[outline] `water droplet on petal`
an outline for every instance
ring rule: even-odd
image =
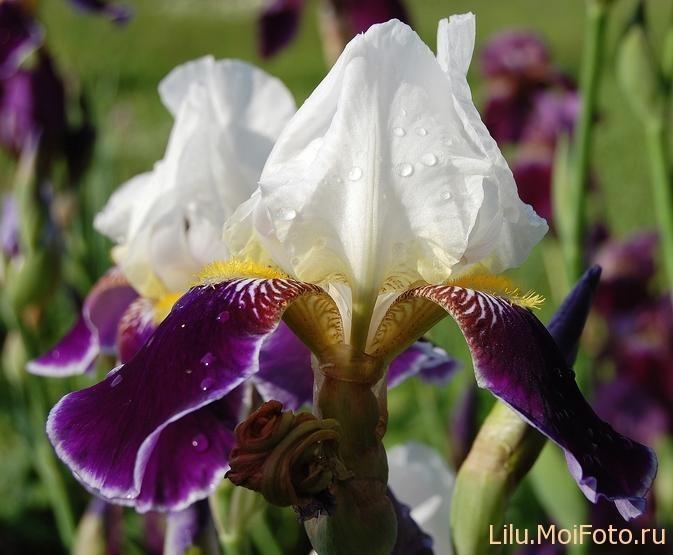
[[[348,177],[351,181],[357,181],[362,177],[363,173],[363,172],[361,168],[357,166],[353,166],[349,172]]]
[[[225,311],[220,312],[216,318],[216,320],[220,323],[224,323],[230,320],[230,315],[229,311],[223,310]]]
[[[193,438],[191,443],[194,449],[198,452],[203,452],[207,450],[209,446],[209,442],[207,438],[204,434],[200,433]]]
[[[297,257],[293,257],[290,261],[293,266],[297,266],[300,262],[300,259]]]
[[[206,367],[210,366],[212,363],[216,361],[216,357],[211,353],[209,352],[204,355],[201,359],[201,364]]]
[[[437,157],[433,154],[432,153],[428,153],[422,156],[422,161],[426,166],[430,166],[431,167],[436,165],[438,161]]]
[[[193,370],[189,368],[186,368],[185,371],[186,374],[188,375],[192,374]]]
[[[113,379],[110,385],[111,388],[113,388],[120,384],[123,380],[123,376],[121,374],[117,374]]]
[[[276,216],[279,220],[286,221],[290,221],[296,218],[297,214],[295,210],[290,208],[279,208],[276,212]]]
[[[397,166],[397,168],[398,174],[403,177],[408,177],[412,175],[414,170],[412,165],[408,163],[402,163]]]
[[[180,328],[184,329],[186,327],[186,323],[182,323],[180,326]]]
[[[404,244],[400,242],[395,242],[392,247],[392,251],[394,256],[401,256],[404,254],[405,250],[405,246]]]
[[[425,136],[429,133],[428,132],[424,127],[417,127],[416,130],[417,135],[421,136]]]
[[[403,108],[401,110],[401,114],[402,116],[406,116],[407,114],[407,110]]]
[[[401,127],[396,127],[392,129],[394,135],[398,137],[401,137],[406,135],[406,131]]]
[[[449,200],[452,198],[452,194],[450,191],[446,190],[447,191],[443,191],[440,195],[440,198],[443,200]]]
[[[319,248],[324,248],[327,244],[327,240],[324,238],[319,238],[316,242],[316,247]]]
[[[206,391],[212,387],[214,382],[211,378],[206,378],[201,381],[200,386],[200,387],[202,391]]]

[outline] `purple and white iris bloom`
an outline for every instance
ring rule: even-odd
[[[437,58],[410,28],[396,20],[376,26],[351,41],[332,70],[282,131],[263,169],[259,187],[225,224],[225,241],[232,260],[210,264],[134,357],[95,386],[65,396],[51,412],[47,430],[58,454],[86,486],[109,500],[136,505],[137,509],[181,507],[208,492],[226,469],[226,452],[232,441],[229,425],[233,417],[226,397],[239,394],[241,385],[263,373],[258,356],[267,338],[278,329],[282,319],[316,357],[316,384],[330,371],[320,358],[339,349],[356,350],[384,367],[448,313],[459,324],[471,350],[478,384],[488,389],[565,450],[572,475],[592,502],[601,496],[613,501],[626,519],[640,514],[657,465],[652,451],[619,435],[597,417],[580,393],[573,372],[546,329],[528,310],[540,303],[535,296],[517,294],[506,279],[491,274],[521,263],[547,230],[546,223],[518,198],[512,174],[472,103],[466,76],[474,44],[475,20],[471,14],[440,21]],[[376,388],[383,402],[385,388]]]
[[[176,299],[189,289],[200,269],[212,261],[229,259],[229,251],[220,238],[222,224],[253,191],[274,141],[295,110],[294,100],[280,81],[241,61],[217,61],[207,57],[178,67],[158,87],[164,103],[176,119],[164,158],[151,171],[131,179],[114,194],[95,222],[96,228],[116,241],[112,256],[118,266],[106,274],[87,297],[80,319],[58,345],[28,365],[31,373],[65,376],[89,371],[100,352],[115,353],[122,364],[143,356],[141,347],[159,341],[153,333]],[[54,440],[58,451],[85,486],[111,502],[132,505],[139,510],[179,510],[210,493],[228,468],[227,457],[233,443],[233,430],[247,406],[246,391],[253,384],[263,399],[279,399],[290,410],[311,402],[313,387],[310,350],[282,323],[254,353],[232,346],[232,358],[251,356],[255,361],[255,372],[242,373],[224,393],[214,377],[201,376],[203,369],[216,366],[218,354],[210,350],[180,369],[182,375],[202,393],[215,390],[197,410],[179,411],[151,430],[145,430],[136,439],[137,450],[112,463],[133,474],[132,483],[125,486],[106,477],[99,484],[93,474],[83,468]],[[415,343],[391,364],[391,386],[418,372],[435,381],[444,379],[458,367],[446,353],[426,342]],[[179,323],[178,329],[192,331],[209,343],[228,328],[236,329],[238,317],[223,309],[212,315],[216,328],[198,328],[187,322]],[[96,389],[101,386],[116,397],[116,393],[138,385],[124,378],[122,369],[115,369],[105,381],[91,389],[93,404],[98,404]],[[180,390],[171,387],[178,397],[167,400],[168,413],[182,403]],[[147,384],[136,393],[147,393],[169,375]],[[49,424],[50,435],[56,438],[58,426],[53,417]],[[78,421],[85,437],[93,422]],[[215,306],[205,298],[204,316]]]

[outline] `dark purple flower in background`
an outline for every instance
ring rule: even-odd
[[[579,112],[580,102],[573,81],[553,65],[549,51],[542,39],[532,32],[521,30],[512,30],[495,36],[485,45],[481,57],[481,70],[486,83],[484,122],[498,143],[513,146],[512,168],[522,200],[532,205],[536,211],[551,223],[553,214],[551,188],[554,154],[558,138],[572,133]]]
[[[56,71],[52,60],[45,52],[41,51],[32,67],[18,69],[0,81],[0,145],[17,158],[30,142],[34,142],[39,138],[42,149],[47,148],[51,153],[63,149],[65,141],[66,125],[65,96],[63,83]]]
[[[258,24],[259,51],[263,57],[270,57],[278,53],[283,49],[288,46],[297,33],[305,0],[273,0],[261,15]],[[405,22],[409,21],[408,13],[401,0],[331,0],[331,7],[349,29],[344,29],[349,38],[368,29],[371,25],[395,18]]]
[[[9,0],[0,3],[0,79],[14,72],[26,56],[32,52],[41,45],[43,38],[43,33],[41,28],[30,12],[22,2]]]
[[[84,12],[95,13],[103,15],[115,23],[122,24],[127,22],[131,16],[131,10],[127,7],[114,2],[110,2],[105,0],[70,0],[71,4],[76,8]]]

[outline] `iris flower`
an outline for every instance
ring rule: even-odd
[[[253,192],[265,160],[282,128],[295,111],[294,100],[281,82],[248,64],[232,60],[216,61],[208,56],[176,68],[159,84],[161,99],[176,119],[165,155],[152,171],[132,178],[115,193],[95,221],[96,227],[117,242],[112,254],[117,266],[102,277],[87,296],[77,323],[55,347],[27,365],[32,373],[53,376],[80,374],[91,370],[100,354],[116,356],[121,363],[127,363],[147,341],[177,298],[187,291],[200,268],[210,262],[229,258],[229,252],[220,239],[222,223]],[[166,428],[148,452],[135,454],[130,466],[162,463],[161,468],[143,468],[143,494],[120,496],[101,489],[101,496],[111,501],[134,505],[140,512],[151,509],[178,510],[209,493],[225,471],[233,439],[233,430],[245,408],[247,387],[230,390],[199,413],[187,414]],[[264,399],[277,399],[293,410],[311,401],[313,386],[310,350],[283,324],[266,339],[259,354],[259,371],[249,380]],[[388,377],[391,386],[417,373],[431,381],[443,381],[458,365],[443,350],[421,340],[396,358]],[[215,355],[203,353],[198,365],[180,370],[187,376],[215,363]],[[228,313],[224,309],[215,319],[226,327]],[[199,385],[204,392],[210,388],[210,380],[202,378]],[[117,376],[113,389],[122,382],[122,375]]]
[[[234,418],[225,399],[263,370],[264,345],[284,324],[312,352],[317,416],[342,425],[340,452],[347,454],[343,483],[385,493],[386,463],[380,440],[386,424],[385,375],[391,361],[448,314],[457,322],[471,350],[477,381],[564,449],[572,476],[591,501],[603,496],[614,503],[626,519],[641,513],[657,465],[651,450],[620,435],[597,417],[578,390],[572,371],[550,335],[529,309],[539,305],[539,297],[521,294],[498,272],[521,263],[547,230],[546,223],[518,198],[512,174],[472,103],[466,75],[474,44],[475,18],[470,14],[440,21],[436,57],[408,26],[394,20],[374,27],[351,41],[332,70],[281,132],[261,174],[258,190],[227,219],[224,239],[231,258],[209,264],[136,354],[95,386],[66,395],[51,411],[46,428],[55,449],[81,482],[104,498],[138,507],[177,507],[204,495],[222,475],[232,437],[226,424]],[[272,374],[280,381],[288,378],[280,368]],[[360,459],[356,448],[364,442],[368,447]]]

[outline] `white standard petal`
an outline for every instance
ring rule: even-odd
[[[223,222],[254,192],[265,161],[281,128],[295,111],[294,100],[281,82],[249,64],[232,60],[216,61],[206,57],[176,68],[160,85],[161,98],[175,117],[165,156],[152,171],[132,179],[117,191],[96,219],[96,228],[118,242],[113,255],[133,284],[143,295],[154,297],[165,292],[185,290],[192,282],[195,274],[206,263],[227,257],[229,252],[220,238]]]
[[[410,28],[396,20],[374,27],[351,41],[337,63],[283,131],[268,160],[260,180],[260,192],[245,212],[252,215],[256,238],[271,257],[289,273],[308,281],[334,280],[338,276],[349,282],[355,297],[371,302],[382,287],[403,288],[419,277],[433,283],[440,282],[465,265],[481,260],[501,269],[520,260],[547,228],[518,198],[511,174],[470,100],[465,74],[473,48],[474,32],[463,25],[449,28],[450,42],[441,42],[442,64]],[[227,241],[236,236],[233,248],[241,247],[240,217],[234,216],[226,230]],[[472,16],[462,16],[466,24]]]
[[[421,444],[412,442],[394,447],[388,452],[389,474],[389,485],[396,497],[411,508],[411,515],[420,527],[433,538],[433,549],[436,554],[451,555],[452,550],[449,532],[449,520],[451,501],[455,479],[452,472],[437,452]]]
[[[481,120],[472,100],[466,76],[474,46],[475,34],[475,16],[469,12],[441,20],[438,27],[437,46],[437,59],[451,85],[453,106],[461,116],[466,132],[474,143],[478,145],[491,167],[491,171],[480,171],[471,160],[455,160],[456,164],[463,165],[466,171],[473,171],[474,190],[482,189],[483,203],[468,239],[468,245],[461,261],[461,267],[479,263],[496,272],[519,265],[524,261],[532,247],[539,242],[548,229],[546,222],[536,214],[532,208],[519,199],[514,178],[496,143]]]

